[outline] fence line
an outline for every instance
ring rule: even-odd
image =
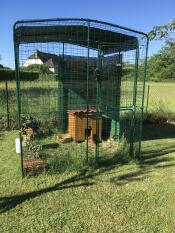
[[[9,130],[15,127],[14,126],[14,125],[16,117],[13,117],[13,116],[16,112],[15,107],[16,109],[16,105],[15,100],[16,99],[15,88],[12,88],[11,86],[11,82],[5,81],[1,82],[0,83],[0,130]]]
[[[175,113],[175,83],[165,82],[158,83],[154,82],[150,82],[146,84],[145,95],[145,111],[146,113],[155,111],[159,109],[164,112],[170,111]],[[0,130],[9,130],[17,128],[17,120],[16,97],[16,85],[14,81],[1,81],[0,84]],[[48,117],[52,116],[53,118],[53,113],[55,113],[58,99],[54,88],[55,84],[54,85],[54,81],[46,83],[47,91],[40,88],[40,83],[39,81],[36,87],[36,83],[32,82],[21,82],[21,86],[25,89],[25,97],[23,101],[25,101],[24,105],[28,106],[28,101],[30,97],[31,92],[36,92],[35,95],[36,99],[34,100],[40,101],[40,97],[42,96],[42,102],[44,98],[44,102],[46,108],[47,106],[47,111]],[[40,115],[43,117],[46,113],[45,109],[40,109],[42,110]],[[51,105],[48,105],[48,98],[50,98],[52,103]],[[36,112],[38,115],[39,108],[35,108]],[[31,110],[35,113],[34,109]],[[33,104],[31,107],[33,108]],[[39,104],[36,105],[39,106]],[[48,88],[49,85],[49,90]]]

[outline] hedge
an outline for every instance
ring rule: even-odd
[[[11,81],[15,80],[15,70],[4,69],[0,69],[0,81]],[[25,71],[20,71],[20,80],[27,81],[33,81],[39,79],[39,74],[38,72],[34,72],[33,70],[33,72]]]

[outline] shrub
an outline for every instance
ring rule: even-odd
[[[0,69],[0,81],[10,81],[15,80],[15,70],[4,69]],[[33,81],[39,79],[39,74],[38,72],[34,72],[30,71],[31,72],[25,71],[20,71],[20,80],[27,81]]]
[[[26,67],[22,67],[21,70],[23,71],[32,72],[36,72],[40,74],[51,74],[52,72],[50,71],[48,66],[40,64],[34,64],[30,65]]]
[[[22,129],[23,133],[25,133],[25,129],[30,128],[32,128],[34,133],[34,135],[36,138],[40,138],[44,137],[49,136],[53,133],[56,127],[56,121],[52,119],[44,120],[40,120],[33,117],[27,114],[22,114],[21,117]]]

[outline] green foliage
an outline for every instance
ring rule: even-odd
[[[23,115],[25,114],[21,115],[21,124],[23,133],[25,133],[25,130],[29,128],[32,128],[35,134],[36,133],[37,133],[39,129],[39,122],[35,119],[29,115]]]
[[[27,114],[25,116],[24,113],[21,117],[22,132],[25,133],[25,129],[32,128],[34,133],[34,136],[37,138],[42,138],[48,136],[52,134],[56,128],[56,121],[52,119],[44,120],[45,119],[40,120],[33,117]]]
[[[127,80],[131,79],[133,77],[135,65],[134,64],[124,63],[123,62],[122,73],[122,79]]]
[[[3,130],[7,130],[7,117],[5,116],[0,116],[0,131]]]
[[[13,130],[18,128],[17,119],[17,112],[15,111],[12,112],[14,113],[10,115],[9,124],[9,129],[8,126],[8,121],[7,116],[4,115],[6,114],[1,114],[0,117],[0,131],[9,130],[10,127],[10,130]]]
[[[154,109],[146,113],[144,113],[144,117],[143,121],[144,123],[155,124],[160,124],[165,123],[169,121],[174,121],[175,119],[175,115],[173,111],[172,113],[172,110],[166,101],[164,102],[161,100],[160,99],[157,105],[154,105]]]
[[[38,120],[37,121],[39,125],[39,129],[37,133],[38,138],[46,137],[52,135],[57,129],[57,122],[56,120],[52,118],[48,118],[46,121],[46,119],[40,120],[42,119]]]
[[[34,64],[30,65],[26,67],[21,67],[21,70],[24,71],[38,72],[40,74],[49,74],[53,73],[49,70],[49,66],[44,65],[40,64]]]
[[[49,70],[49,66],[44,65],[40,64],[33,64],[31,65],[30,65],[26,67],[21,67],[22,72],[23,71],[30,72],[37,72],[38,74],[39,81],[40,80],[53,80],[57,79],[57,75],[53,74],[54,73]]]
[[[61,173],[67,171],[65,170],[74,171],[80,171],[84,166],[85,155],[86,147],[85,143],[78,144],[76,143],[70,143],[68,144],[60,144],[57,150],[52,153],[50,152],[45,155],[45,156],[47,159],[49,172],[52,173],[56,173],[54,172]]]
[[[39,80],[49,81],[50,80],[56,80],[58,79],[58,75],[54,74],[53,72],[49,70],[49,66],[44,65],[40,64],[34,64],[30,65],[26,67],[22,67],[21,70],[31,72],[37,72],[38,74]]]
[[[175,138],[143,141],[142,147],[143,151],[142,163],[132,163],[121,166],[108,166],[97,169],[89,173],[85,171],[80,173],[68,172],[62,174],[58,173],[53,174],[43,173],[37,176],[27,177],[22,180],[18,168],[20,161],[19,156],[15,156],[14,151],[14,141],[17,136],[17,132],[1,132],[0,173],[1,187],[0,191],[1,195],[0,202],[0,224],[2,233],[14,233],[35,232],[39,233],[48,232],[70,232],[75,233],[80,232],[115,233],[119,232],[130,233],[150,232],[169,233],[174,231],[175,207],[174,203],[175,193],[174,177],[175,145]]]
[[[5,69],[0,69],[0,81],[10,81],[15,80],[15,70]],[[31,81],[36,80],[40,77],[39,76],[38,72],[30,71],[31,72],[27,71],[20,71],[20,80],[27,81]]]
[[[153,27],[153,28],[148,34],[148,35],[150,39],[150,40],[157,39],[170,38],[170,36],[174,36],[175,30],[175,18],[173,18],[169,23],[161,25],[162,26],[157,26]]]
[[[165,45],[158,54],[156,54],[149,58],[148,63],[148,74],[149,80],[159,81],[168,80],[175,80],[175,42],[167,41]]]
[[[29,143],[29,149],[28,147],[29,151],[31,151],[35,159],[36,157],[36,159],[40,158],[40,153],[42,150],[42,145],[38,144],[34,144],[31,140]]]
[[[113,156],[114,161],[114,165],[116,163],[126,163],[130,161],[131,161],[132,158],[130,157],[129,146],[129,145],[125,137],[123,135],[118,145],[118,147],[116,147],[116,150]]]
[[[67,171],[79,171],[82,169],[97,169],[103,166],[110,165],[121,164],[129,162],[132,158],[130,156],[129,151],[129,147],[128,143],[124,137],[122,137],[120,141],[120,142],[112,140],[107,142],[105,148],[102,149],[102,152],[100,157],[97,162],[96,160],[95,162],[95,147],[90,147],[89,150],[89,160],[87,164],[86,159],[86,142],[77,144],[78,143],[73,142],[65,144],[59,144],[59,146],[56,150],[50,151],[42,151],[41,158],[43,157],[47,162],[48,164],[48,168],[50,173],[61,173]]]
[[[152,56],[148,61],[148,69],[149,79],[152,80],[156,81],[169,80],[175,80],[175,44],[174,40],[175,32],[175,18],[174,18],[168,23],[160,26],[156,26],[148,33],[150,40],[157,39],[164,39],[165,41],[165,45],[159,53]]]

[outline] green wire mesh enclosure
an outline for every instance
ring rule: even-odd
[[[47,161],[48,157],[56,156],[53,151],[58,152],[68,150],[73,154],[79,156],[79,160],[87,161],[94,158],[97,162],[100,158],[111,156],[115,152],[120,140],[124,140],[129,153],[133,156],[139,155],[140,150],[144,96],[144,90],[146,75],[146,65],[148,41],[147,36],[143,33],[139,32],[112,24],[88,19],[53,19],[49,20],[18,21],[14,26],[14,37],[17,87],[18,112],[20,132],[21,150],[21,164],[23,173],[35,164],[40,165],[41,161]],[[30,70],[35,71],[36,67],[40,74],[39,79],[28,81],[20,81],[20,70]],[[54,142],[59,141],[58,148],[53,148]],[[51,149],[49,153],[49,145]]]

